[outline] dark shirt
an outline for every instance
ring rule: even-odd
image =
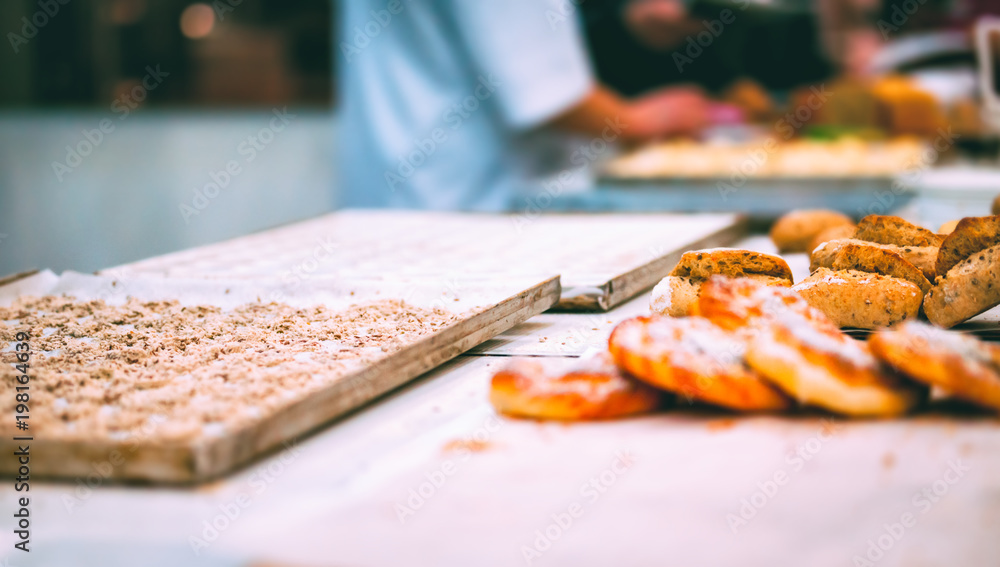
[[[823,79],[831,74],[832,66],[822,54],[815,17],[811,12],[782,13],[751,8],[742,11],[737,3],[725,4],[696,1],[691,7],[691,17],[701,24],[699,31],[685,39],[674,49],[661,51],[649,48],[633,36],[624,23],[623,10],[628,0],[583,0],[584,27],[597,74],[601,81],[626,96],[634,96],[658,87],[686,83],[699,85],[710,92],[718,92],[740,77],[752,78],[769,89],[786,89]],[[703,33],[716,29],[722,20],[723,10],[731,10],[730,22],[709,42]]]

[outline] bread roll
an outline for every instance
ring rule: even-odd
[[[945,328],[950,328],[992,308],[1000,304],[1000,244],[974,253],[950,269],[931,289],[924,298],[923,307],[927,318],[933,323]]]
[[[941,244],[935,267],[938,274],[944,275],[954,266],[974,253],[985,249],[1000,243],[1000,216],[989,216],[985,217],[969,217],[961,219],[952,233],[947,236]]]
[[[788,311],[801,315],[807,319],[828,323],[825,315],[809,305],[799,294],[786,287],[767,286],[756,280],[748,278],[729,278],[714,276],[704,283],[698,300],[690,314],[705,318],[721,328],[728,330],[736,330],[766,324],[768,318],[780,312]]]
[[[807,252],[811,250],[809,245],[821,232],[834,227],[849,225],[853,225],[852,219],[841,213],[829,210],[794,210],[779,218],[770,231],[770,237],[780,252]]]
[[[710,249],[706,250],[688,252],[683,255],[674,270],[655,287],[651,295],[650,308],[653,313],[667,316],[680,317],[688,315],[691,307],[697,300],[703,282],[713,275],[721,275],[731,277],[747,277],[755,279],[767,285],[790,286],[793,281],[791,271],[786,262],[780,257],[747,250],[723,249]]]
[[[884,275],[905,280],[917,285],[921,291],[921,296],[929,290],[932,284],[926,277],[923,272],[896,252],[875,246],[850,243],[840,248],[832,263],[831,270],[854,270]]]
[[[945,237],[953,232],[957,226],[960,220],[954,220],[943,223],[937,231],[939,236]]]
[[[624,321],[613,330],[609,340],[609,349],[616,363],[626,371],[649,384],[679,394],[690,400],[695,400],[744,411],[768,411],[790,408],[790,400],[760,378],[758,374],[748,368],[743,360],[747,342],[741,336],[725,331],[704,319],[696,317],[676,318],[655,316],[637,317]]]
[[[992,214],[995,215],[1000,215],[1000,195],[998,195],[993,202],[992,207]]]
[[[939,329],[921,322],[909,321],[888,330],[879,331],[869,339],[870,347],[875,356],[912,379],[944,390],[954,396],[985,407],[1000,411],[1000,347],[982,342],[971,336],[956,332]]]
[[[791,289],[798,293],[813,307],[824,313],[836,326],[870,329],[886,327],[905,320],[917,317],[924,294],[917,285],[906,280],[881,274],[852,270],[833,271],[827,268],[820,268]]]
[[[490,401],[498,411],[508,415],[538,419],[567,420],[585,420],[608,419],[649,412],[660,407],[665,396],[659,391],[624,375],[613,362],[608,352],[602,351],[578,359],[516,359],[495,374],[491,382]]]
[[[833,240],[846,239],[852,238],[857,228],[854,224],[845,224],[828,228],[819,233],[810,243],[807,249],[810,253],[823,243]]]
[[[934,281],[936,273],[935,269],[939,248],[931,246],[900,246],[888,244],[881,244],[854,239],[831,240],[818,246],[810,255],[810,270],[814,271],[820,267],[832,268],[834,260],[842,248],[850,244],[880,248],[897,254],[921,270],[929,281]]]
[[[893,416],[908,412],[924,399],[926,390],[884,371],[865,343],[852,339],[830,324],[824,325],[789,312],[781,312],[763,326],[749,344],[747,355],[748,364],[771,382],[802,403],[820,407],[848,416]]]
[[[899,217],[878,215],[870,215],[865,217],[858,223],[858,227],[854,235],[855,239],[882,244],[887,244],[906,247],[922,247],[926,246],[939,247],[942,242],[942,237],[926,229],[913,224]]]

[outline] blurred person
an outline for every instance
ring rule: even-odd
[[[974,23],[980,16],[1000,16],[1000,0],[821,0],[819,4],[820,19],[823,23],[823,42],[831,57],[847,75],[862,77],[870,75],[874,58],[889,42],[908,36],[925,35],[950,31],[970,32]]]
[[[341,3],[341,35],[338,43],[340,99],[339,141],[342,205],[350,207],[399,207],[432,209],[497,211],[512,208],[515,198],[542,179],[598,158],[574,152],[565,135],[575,134],[610,142],[634,143],[697,132],[706,122],[707,101],[697,88],[661,89],[628,101],[595,80],[577,18],[576,3],[539,0],[452,0],[433,3],[395,0],[354,0]]]
[[[752,82],[770,90],[778,91],[825,78],[832,69],[819,46],[818,29],[811,5],[795,5],[789,2],[756,2],[749,0],[588,0],[581,5],[584,12],[589,47],[593,54],[598,77],[612,87],[628,95],[679,83],[695,84],[709,92],[721,94],[734,84]]]

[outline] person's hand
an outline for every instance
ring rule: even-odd
[[[701,90],[693,87],[675,87],[658,90],[629,102],[624,120],[627,125],[628,137],[637,141],[641,141],[671,136],[696,134],[709,123],[709,101]]]
[[[626,28],[640,41],[652,49],[663,50],[672,48],[681,43],[688,34],[690,28],[687,9],[680,0],[632,0],[625,6],[623,17]]]

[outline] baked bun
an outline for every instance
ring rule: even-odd
[[[940,251],[936,260],[936,270],[938,274],[944,276],[953,267],[975,253],[1000,243],[1000,216],[988,216],[986,217],[969,217],[961,219],[953,232],[946,237],[940,247]]]
[[[1000,347],[982,342],[973,337],[957,332],[943,330],[921,322],[909,321],[888,330],[882,330],[874,334],[869,340],[871,351],[881,360],[914,380],[933,386],[939,387],[955,397],[996,410],[1000,410]]]
[[[833,240],[852,238],[857,226],[850,224],[844,224],[825,229],[812,239],[808,247],[810,253],[823,243]]]
[[[925,396],[926,390],[884,371],[865,343],[850,338],[829,322],[810,321],[795,313],[783,311],[772,316],[766,325],[761,326],[750,341],[746,356],[748,364],[767,379],[800,402],[850,416],[892,416],[906,413],[920,403]]]
[[[793,282],[792,273],[786,262],[780,257],[747,250],[725,249],[721,248],[688,252],[683,255],[674,270],[655,287],[651,295],[650,308],[653,313],[667,316],[680,317],[688,315],[691,306],[696,302],[702,285],[710,276],[717,275],[754,278],[767,285],[790,287]]]
[[[608,419],[649,412],[660,407],[665,396],[661,392],[623,374],[616,366],[607,351],[600,351],[578,359],[516,359],[495,374],[491,382],[490,401],[499,412],[512,416],[554,420],[591,420]]]
[[[939,235],[896,216],[868,215],[861,220],[854,235],[855,239],[882,244],[888,244],[900,246],[931,247],[939,247],[943,241]]]
[[[795,210],[786,214],[777,220],[770,231],[770,237],[780,252],[808,252],[810,243],[823,231],[836,226],[853,225],[852,219],[841,213],[829,210]]]
[[[924,299],[924,312],[930,321],[942,327],[949,328],[992,308],[1000,303],[1000,216],[963,218],[954,230],[943,242],[936,263],[940,276]]]
[[[923,304],[924,313],[931,322],[945,328],[950,328],[992,308],[1000,304],[1000,245],[996,245],[973,254],[951,269],[942,277],[938,278],[937,282],[925,296]]]
[[[992,214],[995,215],[1000,215],[1000,195],[998,195],[993,202],[992,207]]]
[[[945,237],[953,232],[957,226],[961,219],[946,222],[939,227],[938,232],[939,236]]]
[[[697,281],[686,278],[674,276],[667,276],[656,285],[652,291],[650,301],[650,310],[656,314],[674,317],[683,317],[688,315],[690,306],[696,302],[701,289],[701,281]]]
[[[921,291],[921,296],[929,290],[932,284],[926,277],[923,272],[896,252],[877,246],[850,243],[842,246],[832,262],[831,269],[836,270],[854,270],[884,275],[909,281],[919,287]]]
[[[609,349],[616,363],[626,371],[649,384],[684,396],[690,399],[744,411],[768,411],[790,408],[790,400],[761,379],[758,375],[747,367],[743,358],[747,343],[741,336],[725,331],[704,319],[696,317],[676,318],[655,316],[637,317],[624,321],[613,330],[609,340]]]
[[[758,281],[748,278],[729,278],[714,276],[704,284],[697,302],[691,311],[692,315],[703,317],[723,329],[732,331],[766,323],[766,319],[781,311],[788,311],[799,314],[809,320],[826,320],[825,316],[807,303],[805,299],[790,288],[767,286]]]
[[[715,274],[733,277],[742,277],[756,275],[768,276],[787,280],[791,283],[793,279],[792,273],[786,261],[780,257],[749,250],[718,248],[685,252],[670,275],[704,280]]]
[[[879,248],[895,253],[922,271],[929,281],[933,281],[936,274],[936,265],[939,249],[935,246],[902,246],[890,244],[881,244],[855,239],[843,239],[829,241],[821,244],[812,251],[810,258],[810,272],[822,267],[832,268],[835,259],[843,247],[850,245],[855,245]]]
[[[886,327],[901,321],[918,317],[924,293],[917,285],[909,281],[895,277],[850,269],[833,271],[827,268],[819,268],[807,278],[793,287],[809,304],[822,312],[837,326],[870,329]]]

